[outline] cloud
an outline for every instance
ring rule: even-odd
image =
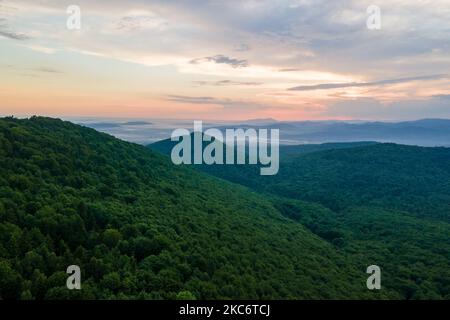
[[[48,54],[52,54],[56,52],[57,51],[56,49],[43,46],[34,45],[27,43],[23,45],[22,46],[37,52]]]
[[[199,96],[191,97],[193,96],[174,95],[170,95],[165,98],[169,101],[194,104],[222,104],[228,100],[219,100],[215,98],[206,96]]]
[[[342,88],[355,87],[365,87],[387,85],[392,84],[405,83],[414,81],[418,81],[435,80],[447,78],[447,75],[439,74],[441,75],[420,76],[385,80],[373,82],[363,82],[341,83],[326,83],[314,85],[300,86],[290,88],[287,90],[294,91],[303,91],[322,90]]]
[[[134,31],[139,31],[147,29],[152,30],[157,30],[161,31],[168,26],[168,22],[162,19],[151,13],[143,11],[145,12],[137,12],[133,15],[123,16],[115,25],[115,29],[121,31],[129,32]]]
[[[192,64],[196,64],[204,62],[213,62],[219,64],[226,64],[231,66],[234,68],[238,68],[247,67],[248,65],[248,61],[246,60],[241,60],[233,58],[228,57],[224,55],[215,55],[217,56],[206,57],[202,58],[194,59],[189,62]]]
[[[345,0],[339,1],[313,0],[257,0],[228,1],[204,0],[200,6],[198,0],[109,0],[107,6],[105,1],[76,0],[82,11],[82,30],[68,33],[65,24],[65,12],[60,0],[0,0],[1,4],[5,3],[15,7],[7,16],[0,14],[0,36],[23,41],[19,44],[40,52],[59,54],[43,57],[46,65],[58,67],[61,55],[90,54],[79,59],[74,55],[74,67],[84,67],[83,60],[95,62],[91,71],[100,76],[109,75],[116,60],[141,64],[147,80],[155,83],[154,98],[161,92],[182,92],[187,95],[176,99],[199,104],[217,103],[223,106],[253,106],[259,104],[240,100],[250,96],[246,89],[251,89],[254,99],[262,99],[276,110],[278,104],[310,103],[320,111],[318,105],[325,106],[350,96],[366,95],[380,101],[409,98],[414,99],[438,93],[446,93],[450,81],[427,81],[434,77],[401,78],[405,75],[434,75],[450,70],[450,48],[449,44],[450,12],[449,0],[435,0],[426,5],[424,1],[376,0],[382,11],[382,29],[375,31],[366,28],[367,6],[373,4],[372,0]],[[199,99],[199,88],[194,88],[193,83],[202,86],[215,86],[203,89],[229,89],[227,99]],[[2,53],[7,61],[21,60],[22,54],[15,55],[17,44],[12,41],[3,41]],[[348,88],[348,95],[324,95],[322,91],[313,90]],[[123,88],[126,93],[139,89],[138,81],[129,81]],[[131,79],[137,79],[138,70],[131,65],[124,72]],[[104,84],[115,88],[122,81],[117,77]],[[382,85],[411,83],[393,88]]]
[[[31,38],[27,35],[23,33],[19,33],[11,30],[10,29],[7,18],[2,17],[1,19],[0,17],[0,36],[14,40],[26,40]],[[0,9],[2,9],[2,7],[0,4]],[[2,13],[2,10],[0,10],[0,13]]]
[[[273,106],[252,101],[245,101],[229,99],[224,99],[216,98],[208,96],[194,96],[174,95],[170,95],[165,98],[169,101],[183,103],[191,104],[208,105],[218,105],[222,106],[228,110],[233,110],[231,109],[239,110],[243,110],[250,111],[248,110],[261,111],[267,109],[273,108]]]
[[[22,73],[21,75],[20,73],[20,76],[32,78],[39,78],[39,76],[35,74],[26,73]]]
[[[193,60],[227,64],[236,67],[244,67],[250,60],[252,65],[271,67],[275,70],[292,66],[302,70],[316,70],[339,74],[356,74],[358,79],[364,76],[376,79],[381,73],[390,78],[409,73],[419,74],[423,72],[437,73],[449,66],[443,59],[449,55],[447,30],[450,26],[448,0],[435,0],[432,5],[420,5],[412,1],[408,2],[380,0],[376,3],[383,9],[383,24],[381,32],[372,32],[366,28],[366,10],[370,0],[317,1],[301,0],[259,0],[227,1],[205,0],[200,7],[196,0],[151,1],[137,0],[122,1],[110,0],[107,6],[100,1],[77,0],[83,10],[84,26],[88,32],[83,32],[77,37],[66,37],[66,33],[61,33],[61,39],[55,39],[59,45],[76,49],[80,52],[93,52],[110,57],[147,64],[158,65],[176,64],[180,60],[188,61],[194,57],[207,57]],[[10,2],[19,7],[26,20],[39,22],[39,15],[60,16],[61,0],[15,0]],[[37,27],[45,39],[54,36],[54,27],[39,23],[27,27]],[[436,53],[431,57],[422,57],[420,62],[411,58],[430,54],[431,50]],[[232,56],[238,51],[244,56],[237,59]],[[221,52],[219,56],[210,56],[210,52]],[[143,37],[153,40],[143,42]],[[108,34],[104,31],[113,26]],[[161,59],[165,55],[171,59]]]
[[[280,72],[297,72],[303,70],[299,68],[283,68],[278,70]]]
[[[62,74],[63,72],[59,70],[53,68],[47,67],[38,67],[36,68],[31,68],[27,69],[29,70],[42,73],[47,73]]]
[[[250,46],[247,44],[241,43],[243,44],[236,45],[234,48],[235,51],[240,52],[245,52],[251,50]]]
[[[203,86],[258,86],[264,84],[261,82],[250,82],[240,81],[224,80],[221,80],[217,81],[194,81],[195,84]]]
[[[46,74],[63,74],[64,72],[60,70],[53,68],[44,66],[34,67],[20,67],[16,65],[14,65],[8,64],[10,65],[6,65],[2,66],[2,68],[17,72],[20,72],[22,75],[27,76],[34,76],[38,77],[36,73]]]
[[[0,36],[14,40],[27,40],[31,38],[27,35],[22,33],[19,33],[12,31],[4,29],[3,30],[3,26],[0,26]]]
[[[441,98],[432,97],[425,99],[414,99],[402,101],[396,101],[388,103],[381,103],[375,99],[371,98],[362,98],[351,100],[340,101],[333,104],[323,113],[327,116],[334,117],[343,117],[359,119],[388,120],[408,120],[424,118],[450,118],[450,114],[449,101]]]

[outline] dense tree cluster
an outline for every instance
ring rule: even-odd
[[[281,146],[280,151],[280,169],[277,176],[260,176],[258,166],[244,166],[200,165],[195,168],[220,178],[244,185],[266,195],[284,216],[300,223],[317,236],[328,242],[360,268],[372,264],[378,264],[383,269],[383,286],[396,292],[404,299],[450,299],[450,148],[428,148],[367,142],[295,146]],[[167,155],[173,143],[168,139],[148,146]]]
[[[164,156],[140,146],[122,141],[90,129],[53,119],[33,117],[23,120],[8,118],[0,119],[0,299],[128,299],[307,298],[402,298],[402,293],[393,289],[371,292],[366,289],[365,266],[342,253],[336,245],[314,234],[297,221],[286,216],[282,208],[276,208],[271,200],[247,189],[187,168],[176,167]],[[82,290],[68,290],[66,268],[70,265],[79,265],[82,273]]]

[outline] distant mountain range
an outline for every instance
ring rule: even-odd
[[[413,121],[395,122],[340,121],[278,121],[270,119],[259,119],[237,122],[212,122],[204,123],[204,128],[215,127],[220,129],[235,128],[255,128],[280,129],[281,144],[289,145],[296,144],[315,144],[333,142],[371,141],[382,142],[389,142],[409,145],[428,146],[450,146],[450,119],[425,119]],[[79,121],[78,123],[113,135],[125,140],[142,144],[148,144],[169,137],[173,129],[183,127],[192,130],[193,123],[185,120],[181,121],[159,121],[155,122],[137,121],[120,121],[114,122],[109,120],[104,122],[100,121],[90,122]]]
[[[307,121],[285,122],[277,122],[267,123],[261,126],[247,123],[245,127],[251,127],[255,128],[262,127],[272,129],[280,129],[281,144],[308,144],[336,142],[371,141],[396,143],[412,145],[427,146],[450,146],[450,120],[440,119],[425,119],[421,120],[402,122],[357,122],[335,121]]]

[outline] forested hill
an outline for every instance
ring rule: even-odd
[[[450,299],[450,148],[428,148],[390,144],[378,144],[359,142],[280,147],[280,169],[278,174],[273,176],[261,176],[257,165],[196,165],[196,169],[224,179],[247,186],[271,199],[275,206],[287,217],[305,226],[316,235],[332,244],[350,259],[362,265],[374,263],[382,267],[385,287],[394,289],[404,298],[443,298]],[[166,153],[170,152],[172,141],[166,140],[149,146]],[[315,202],[310,204],[303,201]]]
[[[257,166],[207,165],[195,166],[200,170],[221,178],[250,187],[258,191],[294,199],[318,202],[333,210],[340,210],[359,205],[367,205],[406,211],[415,216],[432,218],[450,222],[450,148],[442,147],[420,147],[383,143],[361,142],[351,143],[331,143],[316,145],[280,146],[280,168],[278,174],[273,176],[261,176]],[[149,145],[149,147],[169,155],[173,141],[165,140]]]
[[[277,208],[262,196],[246,189],[190,169],[173,166],[169,159],[143,147],[125,142],[87,128],[54,119],[35,117],[23,120],[8,118],[0,119],[0,298],[30,299],[101,298],[183,299],[254,298],[405,298],[401,289],[388,286],[385,290],[374,292],[366,289],[366,261],[353,259],[342,253],[335,245],[306,228],[296,220],[286,217],[285,207]],[[82,290],[69,291],[66,287],[66,267],[77,264],[82,270]],[[297,203],[299,209],[310,212],[309,205]],[[314,213],[327,213],[319,206]]]
[[[279,174],[266,183],[259,183],[261,187],[274,193],[292,198],[318,202],[334,210],[341,210],[355,206],[365,205],[405,211],[414,216],[450,222],[450,148],[436,147],[420,147],[391,144],[378,144],[369,146],[363,146],[354,148],[329,150],[305,155],[292,155],[284,167],[280,167]]]

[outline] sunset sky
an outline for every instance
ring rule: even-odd
[[[4,0],[0,2],[0,115],[92,116],[109,117],[237,120],[269,117],[281,120],[332,119],[398,120],[424,118],[450,118],[450,0],[414,1],[382,0],[326,1],[316,0],[206,1],[110,0],[106,1],[80,0]],[[66,25],[69,14],[65,11],[70,4],[81,8],[81,30],[69,30]],[[381,10],[381,30],[369,30],[366,25],[369,5],[377,5]]]

